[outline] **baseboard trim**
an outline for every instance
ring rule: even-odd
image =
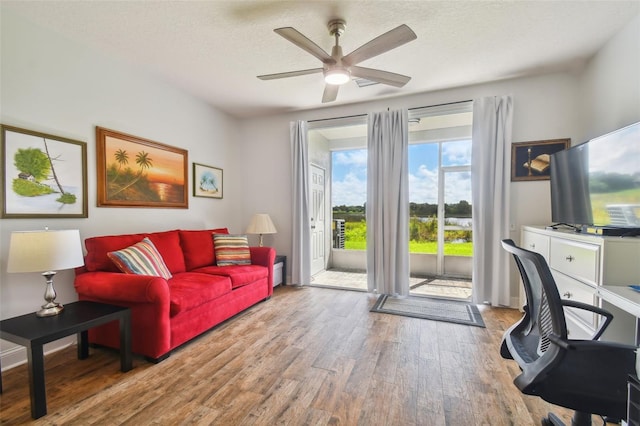
[[[2,367],[1,369],[3,372],[27,363],[27,351],[25,347],[17,345],[0,352],[0,362]],[[46,344],[44,348],[44,352],[45,356],[66,348],[77,343],[75,335],[73,336],[69,336],[53,342]]]

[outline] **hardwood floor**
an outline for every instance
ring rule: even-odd
[[[565,422],[571,424],[568,410],[552,406],[537,398],[521,395],[511,381],[519,370],[513,361],[504,361],[498,353],[502,332],[520,317],[516,310],[481,307],[487,328],[482,328],[369,312],[377,297],[366,293],[318,288],[277,287],[271,299],[252,308],[177,350],[166,360],[156,365],[148,363],[141,357],[134,357],[134,369],[127,373],[120,373],[118,352],[92,347],[89,359],[77,360],[75,346],[47,356],[45,360],[48,414],[33,424],[82,425],[148,424],[289,425],[534,425],[550,410],[562,415]],[[3,373],[4,391],[0,398],[0,424],[11,425],[31,422],[26,366],[20,366]]]

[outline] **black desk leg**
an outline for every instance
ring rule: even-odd
[[[130,310],[127,310],[119,320],[120,336],[120,347],[121,367],[121,371],[126,372],[132,370],[132,340],[130,322]]]
[[[31,406],[31,412],[32,418],[36,419],[46,415],[47,411],[46,402],[45,377],[44,370],[44,365],[43,346],[31,344],[27,349],[28,359],[28,370]]]
[[[85,330],[77,333],[77,343],[78,359],[84,359],[88,358],[89,354],[88,332],[89,331]]]

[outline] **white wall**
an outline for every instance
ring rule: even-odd
[[[238,124],[236,120],[137,69],[70,41],[59,35],[30,24],[6,9],[1,9],[1,40],[0,121],[4,124],[87,142],[89,218],[85,219],[0,219],[0,319],[35,311],[44,301],[44,279],[38,274],[10,274],[6,272],[7,255],[11,231],[17,230],[50,229],[79,229],[82,238],[96,235],[172,229],[228,226],[233,232],[242,232],[247,223],[241,213],[244,181],[238,158]],[[189,150],[189,177],[193,161],[224,169],[224,198],[220,200],[189,197],[189,209],[96,208],[96,167],[95,126],[101,126]],[[55,283],[59,301],[63,303],[78,300],[73,287],[73,271],[63,271],[56,276]],[[13,346],[2,340],[0,348],[6,350]],[[3,367],[11,364],[3,359]]]
[[[595,55],[588,64],[586,71],[581,77],[581,100],[580,104],[581,142],[636,122],[640,121],[640,15],[634,18]]]

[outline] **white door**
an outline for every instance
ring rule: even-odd
[[[324,201],[325,197],[325,170],[315,165],[311,165],[310,193],[311,197],[311,276],[325,269],[325,205]]]

